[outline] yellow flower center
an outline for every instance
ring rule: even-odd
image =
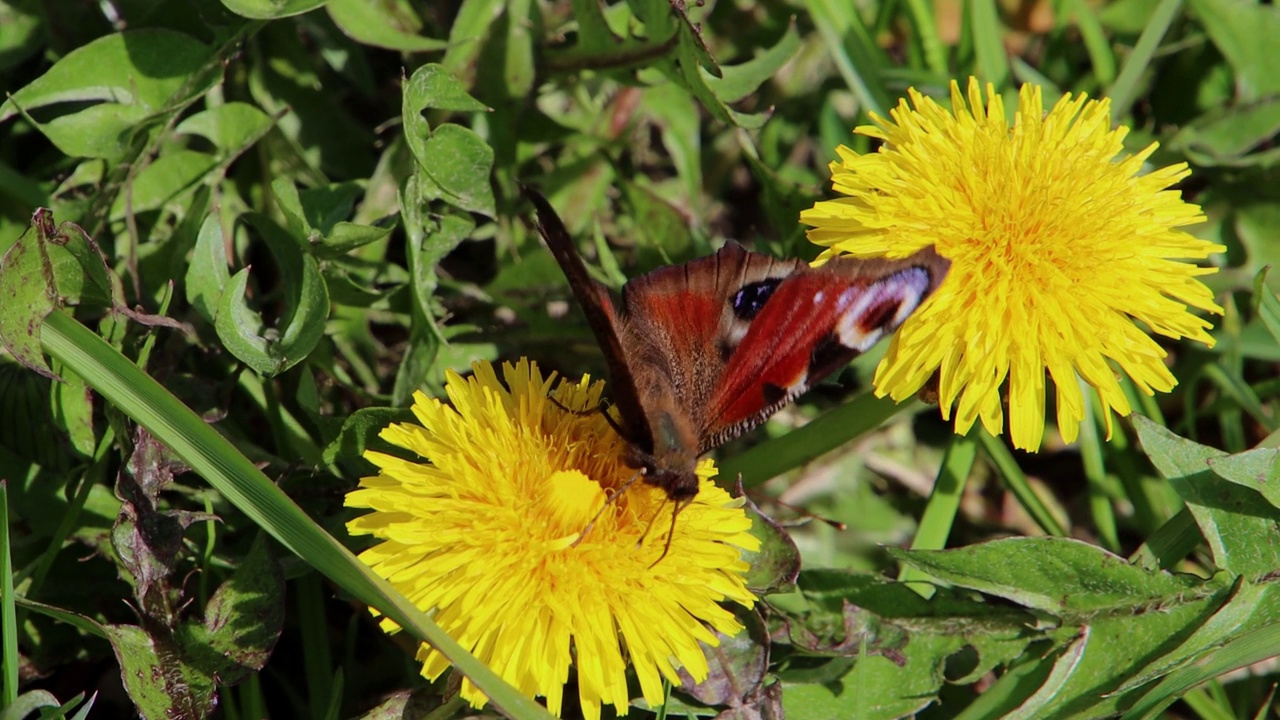
[[[556,542],[573,542],[596,516],[606,501],[606,495],[600,485],[578,470],[563,470],[554,472],[549,479],[543,500],[545,512],[542,516],[554,522],[560,536]]]

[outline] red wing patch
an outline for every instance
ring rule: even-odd
[[[918,306],[937,283],[927,268],[900,264],[902,268],[885,275],[850,276],[817,270],[798,273],[780,283],[753,320],[725,369],[709,405],[700,442],[705,448],[714,447],[758,424],[783,405],[840,368],[898,326]]]

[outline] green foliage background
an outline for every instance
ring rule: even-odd
[[[721,453],[723,474],[782,497],[850,526],[811,523],[791,532],[806,567],[797,577],[775,572],[765,613],[744,618],[754,630],[728,647],[707,686],[675,689],[665,714],[797,717],[1149,717],[1167,711],[1209,718],[1268,716],[1276,672],[1260,662],[1280,653],[1280,495],[1276,457],[1280,307],[1263,267],[1279,256],[1280,10],[1246,0],[827,2],[554,1],[204,0],[83,3],[6,0],[0,13],[0,227],[0,495],[4,498],[3,702],[13,718],[35,708],[91,716],[343,717],[370,712],[464,714],[447,678],[426,684],[412,659],[410,635],[435,641],[513,717],[538,717],[538,709],[505,689],[364,571],[344,549],[342,494],[371,469],[359,456],[418,388],[439,395],[446,370],[525,354],[570,375],[602,368],[586,326],[564,308],[568,288],[526,220],[519,182],[543,188],[611,285],[657,265],[701,256],[729,237],[778,254],[811,256],[796,215],[827,193],[835,145],[873,149],[849,131],[914,87],[944,100],[948,81],[976,75],[1011,96],[1021,82],[1042,83],[1049,104],[1068,91],[1109,97],[1134,149],[1158,139],[1157,166],[1187,160],[1196,172],[1181,190],[1211,218],[1195,232],[1230,248],[1210,282],[1225,308],[1214,350],[1169,346],[1179,386],[1170,396],[1133,399],[1141,414],[1105,443],[1092,423],[1074,448],[1050,441],[1040,455],[1013,454],[998,437],[953,438],[932,408],[896,409],[861,392],[879,353],[860,358],[841,378]],[[361,603],[376,604],[408,629],[392,640],[378,630]],[[772,558],[785,568],[795,552],[780,534]]]

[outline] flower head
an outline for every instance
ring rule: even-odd
[[[755,598],[746,588],[740,549],[758,549],[742,504],[709,481],[715,467],[707,460],[697,468],[702,484],[696,498],[672,521],[664,491],[634,480],[636,471],[622,464],[624,445],[600,413],[576,414],[563,408],[594,408],[599,404],[603,383],[560,381],[553,394],[554,377],[543,378],[534,364],[503,365],[504,386],[489,363],[475,363],[471,379],[449,373],[446,389],[453,407],[417,393],[413,410],[419,424],[392,424],[380,436],[430,462],[411,461],[371,451],[365,456],[381,469],[347,496],[346,505],[374,510],[348,523],[351,534],[371,534],[383,541],[359,556],[420,608],[433,611],[437,623],[517,689],[546,697],[549,710],[559,715],[570,665],[576,665],[581,706],[587,718],[599,718],[601,704],[613,704],[622,715],[629,701],[626,674],[628,656],[646,701],[655,705],[663,701],[662,676],[677,684],[677,666],[701,681],[709,670],[699,641],[715,646],[715,630],[731,636],[741,628],[730,611],[718,604],[727,600],[750,606]],[[445,658],[425,643],[417,652],[425,677],[435,678],[449,666]],[[464,681],[462,693],[476,708],[487,702],[480,690]],[[668,532],[674,533],[666,557],[662,557]],[[399,627],[384,618],[383,629],[394,632]]]
[[[977,418],[994,434],[1003,428],[1002,390],[1007,394],[1012,442],[1023,449],[1038,449],[1044,432],[1046,372],[1056,387],[1059,429],[1065,441],[1074,441],[1085,410],[1077,375],[1094,388],[1107,408],[1125,416],[1131,408],[1111,365],[1123,370],[1143,392],[1169,391],[1177,382],[1163,362],[1165,353],[1147,332],[1213,344],[1207,321],[1191,313],[1187,306],[1221,314],[1209,289],[1196,278],[1215,271],[1178,260],[1203,258],[1226,249],[1176,229],[1205,220],[1201,212],[1168,187],[1190,174],[1184,163],[1138,175],[1156,143],[1131,156],[1120,157],[1126,127],[1112,128],[1109,101],[1065,96],[1046,115],[1038,86],[1023,85],[1013,127],[1009,127],[1002,98],[988,85],[985,103],[977,81],[970,79],[966,98],[953,80],[950,113],[915,90],[891,114],[855,131],[884,141],[878,152],[860,156],[842,146],[832,167],[834,188],[848,197],[818,203],[801,215],[811,241],[828,247],[821,257],[839,255],[902,257],[930,244],[952,264],[938,291],[897,332],[875,378],[877,392],[900,400],[912,394],[937,372],[939,399],[945,419],[954,411],[956,432],[966,433]],[[1112,417],[1104,411],[1109,434]]]

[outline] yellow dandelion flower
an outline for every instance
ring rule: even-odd
[[[874,378],[878,394],[901,400],[918,391],[936,371],[943,418],[955,413],[955,431],[965,434],[977,418],[993,434],[1003,430],[1002,396],[1007,393],[1011,439],[1018,448],[1038,450],[1044,433],[1046,372],[1056,387],[1059,430],[1068,443],[1076,438],[1085,405],[1076,375],[1095,388],[1106,408],[1126,416],[1131,408],[1116,378],[1113,364],[1147,394],[1169,391],[1177,382],[1164,363],[1165,353],[1147,332],[1212,344],[1209,322],[1189,312],[1188,306],[1215,313],[1222,311],[1198,277],[1216,271],[1179,260],[1204,258],[1226,249],[1176,229],[1204,221],[1202,212],[1169,187],[1190,174],[1185,162],[1138,175],[1157,143],[1132,156],[1120,157],[1127,128],[1112,128],[1109,101],[1065,96],[1045,115],[1039,86],[1023,85],[1013,127],[1008,124],[1001,96],[988,85],[985,103],[977,80],[970,79],[966,98],[953,80],[951,113],[913,89],[886,120],[873,115],[874,126],[857,127],[856,132],[884,141],[878,152],[861,156],[842,146],[832,167],[834,189],[848,197],[818,203],[801,215],[811,241],[827,247],[821,258],[839,255],[902,257],[931,244],[952,264],[947,278],[931,299],[898,330]],[[1105,413],[1109,438],[1112,415]]]
[[[742,628],[722,602],[731,601],[750,607],[756,598],[745,588],[743,550],[759,549],[742,504],[710,481],[715,466],[708,460],[699,465],[700,491],[671,526],[670,504],[663,491],[633,480],[636,471],[622,464],[624,445],[600,413],[576,414],[562,408],[592,408],[599,404],[603,383],[561,381],[553,393],[554,376],[544,379],[534,364],[503,365],[504,386],[489,363],[476,363],[468,380],[450,372],[446,388],[452,406],[418,393],[412,408],[419,424],[393,424],[380,436],[430,462],[411,461],[371,451],[364,456],[381,469],[347,496],[346,505],[374,510],[347,525],[353,535],[370,534],[383,541],[359,557],[419,607],[433,613],[438,624],[522,693],[545,696],[550,712],[561,714],[563,686],[575,664],[581,705],[587,718],[599,718],[601,704],[612,704],[623,715],[629,702],[626,667],[633,667],[645,700],[655,706],[663,701],[662,678],[678,684],[677,667],[701,681],[709,670],[700,642],[716,646],[715,630],[731,636]],[[424,643],[417,655],[424,676],[434,679],[449,666],[445,658]],[[464,681],[461,694],[477,708],[488,700],[476,687]],[[383,628],[392,633],[400,628],[384,618]],[[674,533],[666,556],[662,558],[669,530]],[[626,486],[615,500],[606,498]]]

